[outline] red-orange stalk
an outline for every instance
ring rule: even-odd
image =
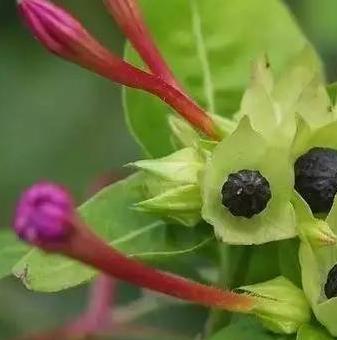
[[[165,61],[155,43],[149,30],[146,25],[137,0],[106,0],[104,1],[109,12],[114,18],[125,35],[128,39],[152,72],[160,77],[173,86],[178,87],[178,83],[167,63]]]
[[[112,248],[88,229],[83,224],[81,228],[76,228],[76,232],[72,234],[72,236],[62,247],[62,253],[81,262],[89,265],[109,275],[132,284],[187,301],[210,307],[232,311],[247,313],[251,311],[254,305],[254,299],[250,296],[223,290],[214,287],[208,286],[174,275],[152,268],[136,260],[129,258]]]

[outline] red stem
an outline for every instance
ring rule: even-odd
[[[156,46],[154,42],[151,34],[146,25],[137,0],[105,0],[105,3],[109,11],[135,49],[139,54],[152,72],[160,77],[170,84],[176,87],[179,87],[175,77]]]
[[[190,280],[151,268],[137,261],[127,257],[109,246],[89,230],[84,227],[77,230],[63,248],[62,252],[66,255],[85,263],[101,271],[106,274],[135,285],[187,301],[211,307],[232,311],[247,313],[251,311],[254,305],[254,299],[248,295],[235,293],[230,291],[224,291],[214,287],[210,287]]]
[[[96,279],[93,285],[90,297],[89,304],[87,311],[76,320],[67,326],[64,331],[66,334],[74,336],[87,335],[102,332],[107,329],[113,329],[113,322],[111,310],[115,293],[115,289],[116,283],[115,279],[103,274]]]
[[[178,89],[168,83],[157,75],[153,75],[136,68],[108,52],[106,50],[106,54],[101,63],[98,58],[91,67],[87,66],[90,69],[104,77],[129,87],[143,90],[152,94],[158,97],[165,102],[194,126],[213,139],[217,140],[221,139],[218,134],[214,123],[208,114],[190,98]]]

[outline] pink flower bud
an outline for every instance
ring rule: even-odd
[[[50,245],[62,243],[66,239],[73,228],[71,220],[73,215],[74,207],[72,198],[64,188],[52,183],[42,182],[32,186],[22,194],[18,204],[14,220],[14,229],[18,236],[25,241],[33,245]]]
[[[91,58],[103,57],[106,53],[104,49],[82,26],[82,25],[63,9],[45,0],[19,0],[18,5],[19,10],[23,17],[27,25],[32,31],[34,35],[47,49],[56,54],[73,61],[77,61],[83,58],[88,61]]]

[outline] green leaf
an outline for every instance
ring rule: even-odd
[[[216,234],[223,242],[234,244],[260,244],[272,241],[293,238],[297,232],[295,226],[295,217],[292,205],[290,203],[293,187],[293,171],[291,163],[287,155],[288,151],[281,147],[270,147],[264,138],[253,130],[247,117],[244,117],[236,131],[229,137],[218,144],[206,166],[202,188],[202,196],[203,200],[202,217],[213,226]],[[221,203],[221,189],[230,174],[244,169],[258,170],[269,181],[272,197],[263,211],[249,219],[232,215]]]
[[[212,113],[216,113],[223,116],[229,116],[238,110],[242,94],[248,83],[250,64],[259,54],[266,52],[277,75],[282,70],[290,58],[297,54],[306,43],[306,39],[281,1],[275,0],[239,0],[234,2],[230,0],[172,0],[159,3],[155,0],[142,0],[140,3],[151,31],[160,49],[184,88],[195,99]],[[125,89],[124,100],[129,126],[136,139],[149,154],[155,157],[166,155],[174,149],[170,141],[170,131],[168,123],[168,116],[171,110],[154,97],[137,91]],[[142,65],[136,54],[129,46],[126,51],[126,58],[136,64]]]
[[[262,340],[271,340],[292,339],[292,336],[285,336],[278,335],[271,333],[262,326],[255,318],[248,316],[241,316],[236,318],[236,320],[226,327],[211,337],[207,338],[207,340],[245,340],[249,339]]]
[[[7,276],[11,274],[11,270],[13,266],[30,248],[20,241],[18,239],[14,232],[7,230],[2,230],[1,228],[0,233],[0,279]]]
[[[136,174],[103,190],[79,208],[81,214],[90,226],[114,247],[132,257],[158,263],[167,261],[172,257],[190,253],[201,247],[213,238],[208,229],[203,225],[192,230],[188,230],[175,225],[170,225],[149,214],[138,212],[131,208],[133,204],[143,199],[142,188],[143,178],[142,174]],[[72,260],[58,256],[46,254],[34,249],[21,259],[13,270],[14,274],[22,279],[27,288],[38,291],[49,292],[57,291],[78,285],[92,279],[95,275],[95,271]]]

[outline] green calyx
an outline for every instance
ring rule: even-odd
[[[281,276],[272,280],[262,283],[241,287],[239,289],[254,295],[256,302],[253,312],[261,321],[265,327],[274,332],[288,334],[296,333],[300,326],[310,321],[311,314],[309,305],[302,290],[297,287],[288,280]]]
[[[294,210],[290,202],[293,184],[293,175],[291,163],[287,156],[288,150],[269,144],[267,140],[253,129],[248,118],[244,117],[241,121],[236,131],[217,145],[207,163],[203,177],[202,194],[203,202],[202,215],[204,219],[214,227],[215,234],[224,242],[232,244],[260,244],[275,240],[290,238],[296,236],[296,224]],[[221,190],[229,175],[243,169],[257,170],[266,178],[269,183],[272,196],[265,210],[249,219],[244,217],[233,216],[231,212],[222,205]]]
[[[324,247],[315,247],[306,236],[306,231],[303,224],[299,224],[300,229],[301,243],[299,253],[299,257],[302,273],[302,281],[303,289],[308,300],[318,321],[327,328],[327,329],[333,336],[337,336],[337,326],[336,322],[337,304],[337,297],[328,298],[326,295],[326,286],[328,279],[329,272],[337,262],[337,247],[335,243]],[[333,233],[337,233],[337,207],[335,202],[328,216],[325,221]]]

